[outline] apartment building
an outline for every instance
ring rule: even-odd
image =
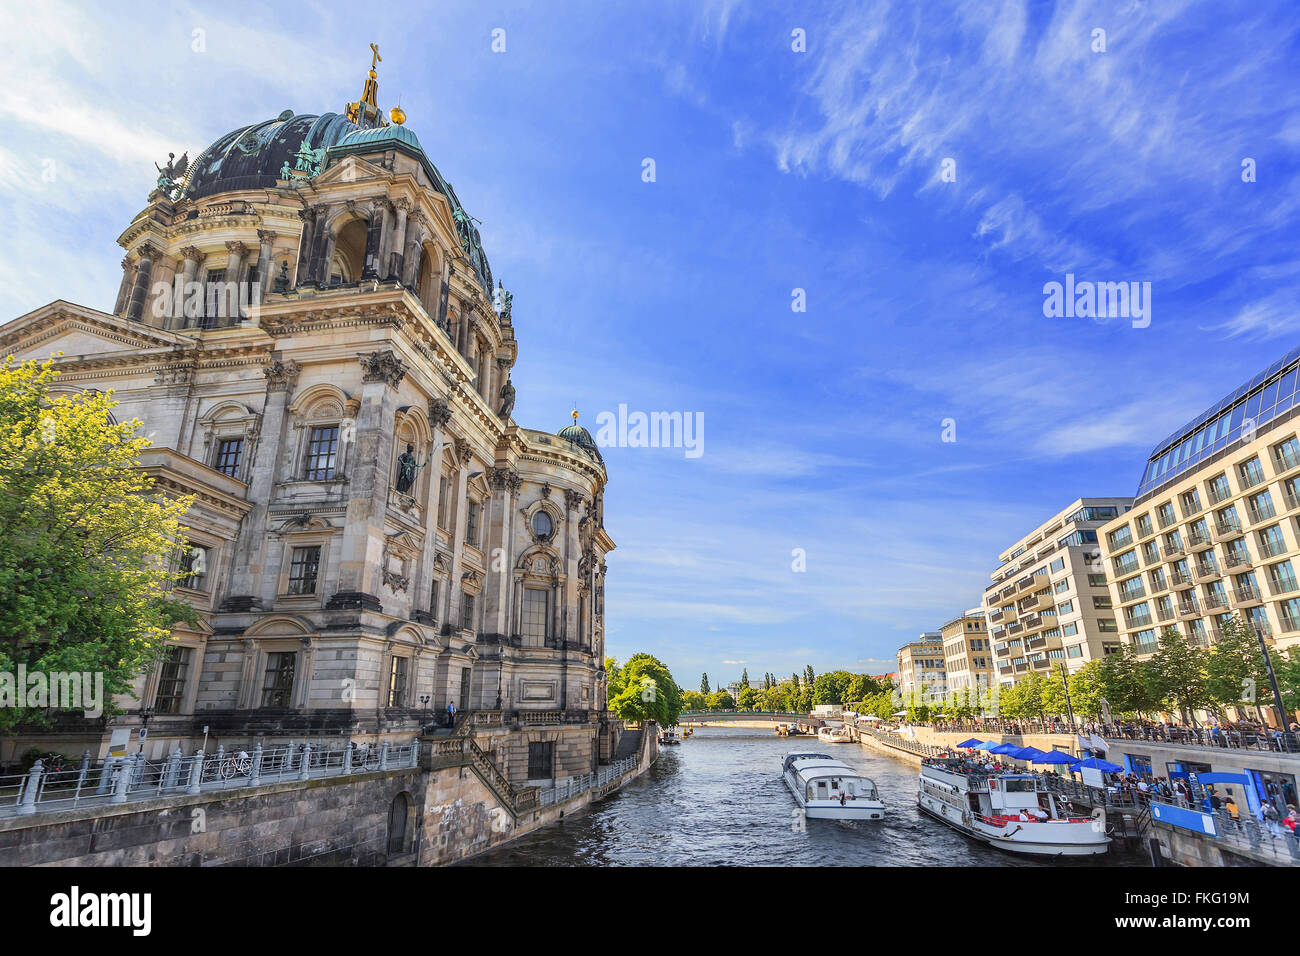
[[[1300,564],[1300,404],[1296,392],[1300,349],[1295,349],[1156,445],[1146,462],[1133,509],[1103,527],[1101,543],[1113,599],[1125,641],[1141,654],[1154,652],[1162,629],[1171,625],[1195,643],[1212,644],[1229,616],[1240,613],[1281,650],[1300,644],[1300,588],[1295,567]]]
[[[991,576],[993,582],[985,592],[984,601],[998,684],[1007,687],[1032,671],[1046,674],[1060,660],[1070,673],[1079,670],[1086,662],[1117,650],[1121,640],[1112,607],[1112,598],[1101,558],[1098,529],[1130,510],[1132,497],[1076,498],[1073,502],[1001,553],[1001,563]]]
[[[963,690],[969,689],[972,693],[985,693],[991,685],[993,666],[993,655],[988,633],[985,612],[981,607],[967,611],[940,627],[945,664],[946,680],[948,693],[960,695]]]
[[[917,641],[910,642],[899,649],[897,655],[899,674],[899,686],[905,700],[915,694],[929,700],[940,700],[947,695],[947,678],[942,634],[938,631],[920,633]]]

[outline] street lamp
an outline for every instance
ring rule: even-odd
[[[153,707],[142,707],[139,712],[141,718],[142,724],[139,736],[139,752],[142,753],[145,740],[147,736],[147,725],[154,712]]]
[[[1068,678],[1064,662],[1058,662],[1062,679],[1067,707],[1067,711],[1070,723],[1071,733],[1077,733],[1077,730],[1068,688]]]
[[[1254,624],[1254,629],[1257,637],[1272,691],[1275,713],[1279,722],[1280,742],[1283,750],[1293,750],[1295,746],[1295,741],[1289,729],[1289,723],[1265,638],[1263,628],[1258,624]]]

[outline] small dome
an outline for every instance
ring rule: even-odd
[[[557,437],[564,439],[587,452],[599,461],[603,461],[597,444],[587,429],[577,423],[577,414],[575,410],[573,423],[557,432]]]
[[[392,144],[400,144],[423,153],[416,134],[410,128],[400,125],[388,126],[354,130],[346,135],[338,145],[342,149],[349,147],[363,146],[369,148],[380,148]]]

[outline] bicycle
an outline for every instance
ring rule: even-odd
[[[246,752],[240,751],[226,757],[219,769],[219,773],[222,779],[231,779],[237,776],[250,776],[252,769],[252,759]]]

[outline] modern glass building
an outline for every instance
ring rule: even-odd
[[[1102,527],[1100,542],[1118,625],[1126,643],[1141,655],[1156,651],[1161,631],[1172,626],[1191,642],[1205,646],[1215,643],[1233,616],[1247,621],[1279,650],[1300,646],[1300,404],[1296,397],[1300,351],[1296,348],[1152,449],[1133,509]]]
[[[1300,366],[1300,348],[1297,348],[1256,376],[1233,391],[1192,421],[1157,444],[1149,458],[1136,495],[1138,501],[1228,448],[1250,431],[1259,432],[1266,423],[1291,410],[1296,404],[1297,371]]]

